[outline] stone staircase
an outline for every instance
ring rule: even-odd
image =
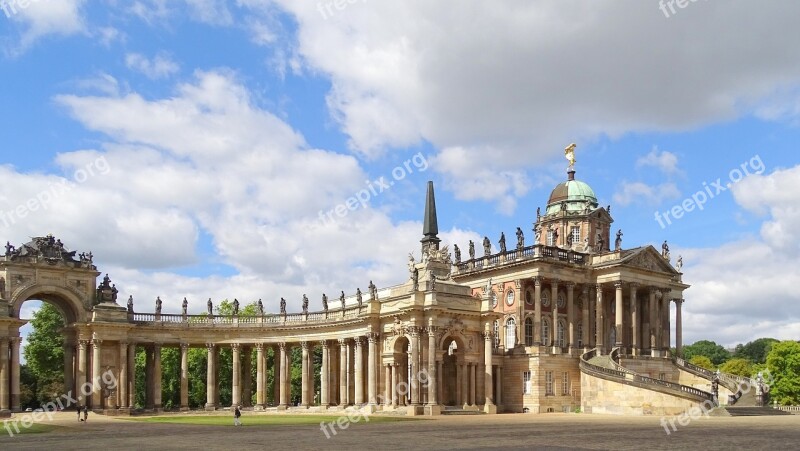
[[[717,408],[710,412],[710,416],[766,416],[787,415],[791,415],[791,413],[769,407],[745,407],[737,405],[735,406],[726,406]]]
[[[484,413],[477,410],[466,410],[460,407],[456,406],[443,406],[441,411],[441,415],[480,415]]]

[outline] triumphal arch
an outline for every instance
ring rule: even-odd
[[[257,315],[223,315],[215,315],[211,299],[206,314],[188,315],[185,301],[167,301],[170,312],[163,312],[160,297],[154,311],[138,311],[128,297],[94,266],[92,253],[75,253],[53,236],[37,237],[17,248],[8,243],[0,262],[0,413],[20,409],[20,312],[23,302],[34,298],[53,304],[65,317],[64,383],[78,395],[88,382],[93,388],[78,400],[98,412],[123,415],[133,408],[136,388],[134,357],[138,348],[146,350],[145,410],[161,410],[161,350],[169,346],[181,350],[180,407],[188,410],[188,349],[203,348],[207,353],[206,410],[221,408],[218,388],[219,349],[232,349],[232,404],[255,409],[336,409],[351,406],[373,410],[398,410],[411,415],[434,415],[451,410],[482,412],[558,412],[576,410],[599,413],[671,414],[715,399],[707,389],[709,375],[680,359],[683,292],[689,287],[681,280],[680,262],[673,266],[666,241],[660,251],[649,245],[623,249],[621,229],[613,234],[611,208],[599,206],[592,188],[577,179],[571,165],[567,180],[554,187],[544,212],[537,208],[530,245],[522,228],[516,228],[516,243],[508,247],[503,233],[496,246],[485,236],[479,256],[471,240],[464,259],[457,244],[452,249],[440,245],[433,184],[428,185],[420,254],[409,256],[408,273],[398,277],[403,283],[379,288],[370,281],[368,290],[322,299],[321,308],[311,308],[306,297],[293,312],[282,299],[279,312],[265,312],[260,303]],[[290,350],[302,348],[302,391],[298,404],[290,398]],[[274,353],[274,384],[267,386],[267,353]],[[110,371],[118,383],[109,388],[100,376]],[[670,330],[674,330],[678,356],[670,351]],[[322,361],[316,365],[310,355],[320,348]],[[251,380],[252,352],[256,355],[255,381]],[[674,303],[675,321],[670,320],[670,303]],[[268,405],[268,390],[273,392],[274,405]]]

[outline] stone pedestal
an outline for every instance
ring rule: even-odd
[[[424,407],[426,406],[416,405],[411,405],[407,407],[407,416],[419,416],[424,415]]]
[[[424,407],[424,411],[425,415],[432,416],[440,415],[442,410],[440,405],[427,405]]]
[[[494,404],[485,404],[483,408],[484,413],[491,414],[497,414],[497,406]]]

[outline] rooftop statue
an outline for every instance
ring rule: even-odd
[[[281,296],[280,303],[280,313],[284,315],[286,314],[286,300],[282,297]]]
[[[575,143],[571,144],[565,148],[565,157],[569,162],[569,170],[573,170],[576,162],[575,155],[575,150],[577,146]]]

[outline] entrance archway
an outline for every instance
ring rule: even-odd
[[[441,403],[447,406],[462,406],[464,403],[464,393],[462,393],[461,384],[462,373],[465,360],[464,355],[466,348],[464,343],[456,337],[449,336],[444,338],[442,345],[442,349],[444,352],[442,360],[442,373],[440,376],[442,380],[442,392],[440,396]]]

